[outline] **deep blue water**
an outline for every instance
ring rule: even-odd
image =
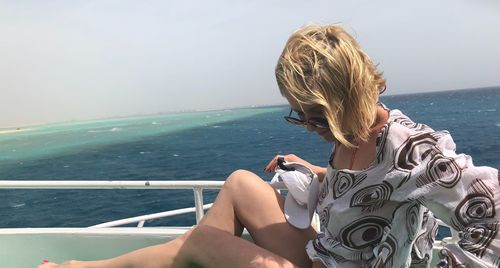
[[[282,117],[288,113],[288,106],[263,108],[237,109],[226,111],[167,115],[70,123],[35,127],[31,131],[0,135],[0,179],[6,180],[15,179],[86,180],[224,180],[234,169],[248,169],[268,180],[272,175],[263,173],[262,169],[275,154],[294,153],[316,164],[326,165],[332,146],[303,129],[287,124]],[[184,207],[193,206],[192,192],[181,190],[171,191],[149,190],[0,190],[0,227],[50,227],[87,226],[126,217]],[[500,169],[500,87],[493,88],[391,96],[382,97],[382,101],[391,109],[400,109],[415,121],[425,123],[437,130],[447,129],[452,135],[457,145],[457,151],[472,155],[475,165],[487,165]],[[190,225],[195,223],[193,214],[150,222],[146,225]],[[216,191],[204,191],[205,202],[212,202]]]

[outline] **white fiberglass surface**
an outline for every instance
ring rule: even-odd
[[[44,260],[59,262],[70,259],[87,260],[95,260],[117,256],[137,249],[152,245],[163,243],[176,238],[190,228],[99,228],[95,229],[83,228],[65,228],[53,229],[49,228],[31,229],[27,228],[25,229],[0,229],[0,252],[1,268],[32,268],[36,267]],[[432,267],[438,262],[437,257],[438,248],[434,248]]]
[[[59,232],[53,230],[49,231],[46,229],[42,231],[31,229],[18,230],[14,229],[6,229],[0,230],[0,258],[1,262],[0,267],[5,268],[32,268],[36,267],[44,260],[59,262],[70,259],[89,260],[94,260],[112,257],[144,247],[162,243],[173,239],[188,229],[157,230],[153,231],[149,230],[134,230],[129,231],[122,230],[106,232],[103,230],[92,231],[89,229],[63,229]],[[115,229],[127,229],[125,228],[112,228]]]

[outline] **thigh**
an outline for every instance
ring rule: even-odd
[[[224,195],[230,196],[236,218],[248,231],[257,245],[289,260],[301,267],[310,267],[311,263],[305,251],[305,246],[308,241],[315,238],[316,233],[312,227],[308,229],[298,229],[287,223],[283,213],[284,205],[284,198],[267,183],[255,174],[247,171],[240,170],[233,173],[228,179],[222,191],[225,191]]]
[[[286,259],[272,252],[240,238],[214,227],[207,225],[200,225],[194,229],[192,233],[187,238],[173,263],[172,267],[204,267],[208,268],[215,267],[260,267],[264,268],[305,267],[303,266],[298,266]]]

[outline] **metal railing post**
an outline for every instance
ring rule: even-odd
[[[196,223],[198,224],[204,215],[203,202],[203,188],[201,187],[193,187],[194,198],[195,202],[196,214]]]

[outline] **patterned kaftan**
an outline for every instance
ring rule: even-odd
[[[327,174],[320,187],[319,199],[316,211],[320,216],[322,231],[315,240],[310,241],[305,248],[313,261],[321,261],[326,267],[428,267],[432,253],[432,246],[437,227],[433,216],[440,219],[462,233],[458,246],[452,245],[442,252],[442,259],[451,267],[500,267],[500,184],[498,170],[488,167],[475,167],[470,156],[455,153],[455,144],[447,131],[437,132],[425,125],[414,123],[398,110],[391,110],[387,125],[380,131],[377,141],[377,158],[366,170],[354,171],[345,169],[337,170],[328,165]]]

